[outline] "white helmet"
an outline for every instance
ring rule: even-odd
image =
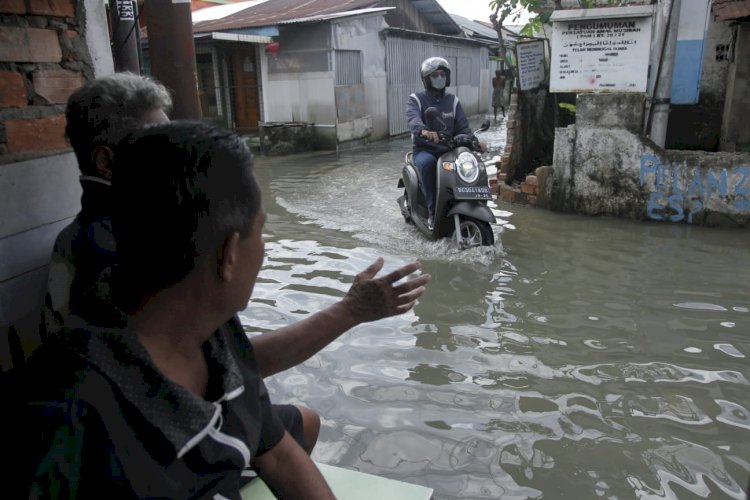
[[[446,87],[451,86],[451,69],[450,65],[446,59],[439,57],[430,57],[422,62],[420,66],[420,72],[424,87],[428,90],[431,86],[429,75],[438,69],[442,69],[446,75]]]

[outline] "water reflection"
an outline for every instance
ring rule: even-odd
[[[750,477],[750,372],[746,357],[750,349],[750,234],[743,232],[570,216],[526,207],[493,207],[503,222],[496,229],[497,247],[461,252],[446,242],[428,242],[403,222],[395,202],[400,164],[407,141],[396,140],[356,152],[259,160],[258,173],[270,219],[266,227],[267,257],[252,300],[241,319],[252,335],[283,326],[335,301],[345,293],[355,274],[383,255],[387,272],[417,257],[434,277],[427,294],[411,313],[353,329],[306,363],[268,381],[276,401],[301,402],[319,411],[324,423],[314,459],[433,487],[437,498],[741,498]]]

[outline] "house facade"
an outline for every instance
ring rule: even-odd
[[[373,2],[355,2],[338,3],[327,0],[309,2],[303,11],[290,11],[283,1],[259,3],[223,16],[229,10],[223,6],[194,12],[199,87],[205,116],[216,119],[241,131],[256,133],[259,126],[271,124],[306,124],[314,129],[317,147],[335,149],[406,133],[405,105],[409,94],[422,88],[418,68],[422,60],[433,55],[445,56],[453,67],[452,92],[458,95],[468,115],[480,113],[489,109],[491,75],[488,42],[468,38],[460,27],[434,2],[401,0],[360,8]]]

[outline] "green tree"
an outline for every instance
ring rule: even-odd
[[[501,63],[501,69],[505,69],[505,65],[507,60],[507,50],[504,43],[504,39],[502,27],[506,19],[517,20],[525,9],[532,14],[529,20],[523,27],[520,33],[523,36],[531,37],[541,30],[541,26],[548,21],[551,14],[551,10],[548,6],[550,2],[543,0],[490,0],[489,5],[492,12],[490,16],[490,20],[498,36],[498,52]],[[562,8],[561,0],[554,0],[554,9]]]

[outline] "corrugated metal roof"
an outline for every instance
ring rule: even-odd
[[[467,36],[476,39],[485,39],[490,41],[497,42],[498,36],[494,28],[489,25],[482,22],[472,21],[462,16],[454,14],[449,14],[453,19],[462,29]],[[503,33],[504,37],[511,37],[514,41],[517,37],[517,34],[503,26]]]
[[[463,33],[452,18],[446,12],[436,0],[410,0],[410,2],[420,13],[423,17],[433,25],[440,34],[447,34],[458,35]]]
[[[329,20],[351,16],[373,13],[384,12],[395,9],[395,7],[383,7],[379,8],[358,9],[339,13],[311,16],[309,17],[299,18],[281,22],[278,24],[291,24]]]
[[[223,4],[224,5],[214,5],[198,9],[192,11],[192,20],[193,24],[205,21],[219,20],[253,6],[269,0],[246,0],[246,1]]]
[[[724,21],[750,17],[750,0],[713,0],[711,8],[716,21]]]
[[[352,11],[361,11],[366,14],[368,9],[380,9],[388,7],[382,0],[269,0],[260,3],[256,0],[247,2],[247,7],[220,18],[212,18],[204,12],[200,21],[193,24],[194,33],[213,31],[224,31],[309,21],[331,19],[330,16],[353,15]],[[409,0],[424,18],[433,25],[440,34],[459,35],[462,31],[452,18],[441,7],[436,0]],[[234,10],[238,4],[234,4],[229,10]],[[220,6],[202,10],[220,9]]]
[[[301,18],[332,14],[378,6],[379,2],[375,0],[310,0],[306,1],[294,0],[273,0],[250,6],[240,11],[220,19],[195,23],[193,27],[193,32],[217,31],[232,30],[245,28],[275,25]]]

